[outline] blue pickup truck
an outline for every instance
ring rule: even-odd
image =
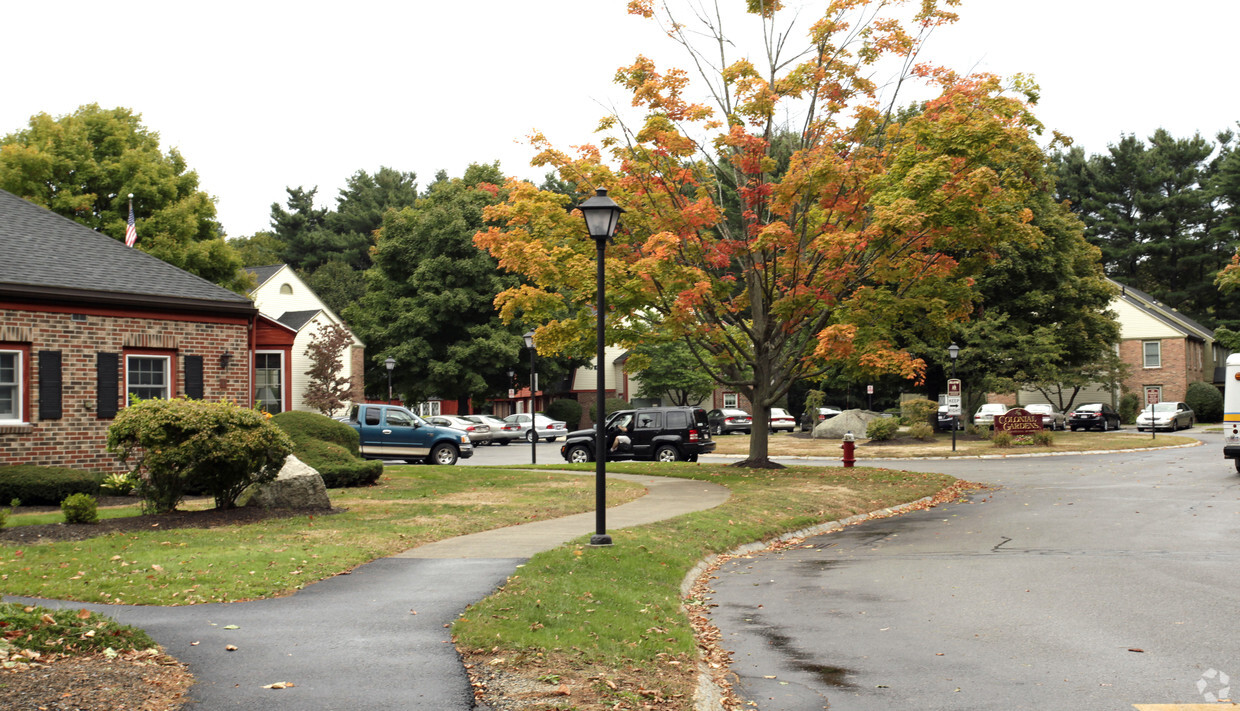
[[[403,407],[389,405],[353,404],[345,421],[359,432],[359,454],[366,459],[402,460],[410,463],[425,462],[447,465],[454,465],[459,458],[470,458],[473,454],[473,444],[465,432],[452,428],[432,425]]]

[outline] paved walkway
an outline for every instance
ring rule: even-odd
[[[87,608],[146,630],[166,651],[189,665],[198,680],[189,693],[196,709],[259,709],[263,711],[428,709],[462,711],[473,708],[472,689],[451,639],[450,625],[467,606],[487,596],[532,555],[594,532],[595,512],[469,535],[421,546],[309,586],[290,597],[249,602],[168,607],[114,606],[5,597],[5,601],[23,601],[58,608]],[[608,532],[718,506],[730,496],[726,488],[708,482],[610,473],[609,477],[646,485],[647,495],[607,511]],[[262,686],[288,681],[296,687],[273,691]]]

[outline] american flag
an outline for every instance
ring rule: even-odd
[[[128,220],[125,235],[125,244],[129,247],[133,247],[137,238],[134,214],[133,211],[132,202],[130,200]]]

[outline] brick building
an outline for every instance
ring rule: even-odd
[[[290,352],[295,331],[261,315],[250,300],[6,192],[0,190],[0,246],[6,255],[0,262],[0,465],[25,464],[68,467],[100,472],[122,469],[105,448],[107,429],[130,396],[171,398],[180,396],[245,403],[254,402],[253,357],[258,350]]]

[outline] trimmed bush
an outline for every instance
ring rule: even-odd
[[[273,416],[272,421],[292,439],[295,447],[306,440],[315,440],[333,443],[343,447],[352,457],[359,456],[359,436],[357,431],[349,425],[317,413],[297,411],[286,411]],[[307,461],[295,448],[294,453],[303,461]]]
[[[878,418],[870,422],[867,426],[866,435],[870,440],[879,441],[885,441],[893,439],[898,431],[899,423],[896,418]]]
[[[1009,448],[1013,446],[1014,442],[1014,438],[1012,434],[1002,431],[997,431],[992,434],[991,438],[992,446],[999,448]]]
[[[935,439],[935,431],[933,426],[926,422],[916,422],[909,426],[908,434],[917,440],[928,441]]]
[[[98,522],[97,503],[93,496],[80,493],[67,497],[60,505],[65,518],[65,523],[76,524],[94,524]]]
[[[1189,384],[1185,397],[1185,402],[1194,411],[1197,422],[1221,422],[1223,414],[1223,396],[1215,386],[1209,383],[1199,381]]]
[[[72,494],[81,493],[95,495],[99,493],[99,477],[91,473],[78,470],[27,465],[0,466],[0,501],[19,500],[27,505],[42,505],[55,506]]]
[[[1121,417],[1121,421],[1126,424],[1134,424],[1142,406],[1140,396],[1134,392],[1129,392],[1122,395],[1119,404],[1118,410]]]
[[[582,406],[576,400],[566,399],[557,399],[549,404],[546,411],[547,416],[554,420],[567,422],[567,427],[570,431],[578,428],[580,424],[583,410]]]
[[[316,413],[289,411],[273,416],[272,421],[287,433],[293,443],[293,453],[298,459],[319,472],[327,489],[373,485],[382,476],[383,466],[382,461],[374,460],[370,461],[359,458],[358,451],[359,439],[357,431],[348,425]]]
[[[1054,443],[1054,437],[1052,432],[1045,430],[1032,433],[1032,443],[1039,446],[1052,446]]]
[[[900,402],[901,419],[905,425],[913,425],[919,423],[933,423],[937,416],[939,406],[937,402],[926,399],[917,399]]]
[[[108,431],[108,450],[115,453],[123,464],[134,458],[133,471],[138,479],[138,491],[147,513],[162,513],[174,510],[191,488],[200,488],[213,496],[216,508],[233,508],[238,495],[250,484],[268,482],[276,477],[293,446],[288,436],[263,413],[228,402],[213,403],[185,398],[171,400],[140,400],[120,411]]]

